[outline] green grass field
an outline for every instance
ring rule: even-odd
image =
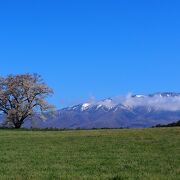
[[[145,129],[123,130],[98,130],[86,131],[82,130],[78,131],[50,131],[0,130],[0,179],[23,179],[21,180],[30,179],[78,179],[100,179],[119,180],[123,179],[162,180],[166,180],[180,179],[180,128],[162,128],[160,129]]]

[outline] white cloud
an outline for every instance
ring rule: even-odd
[[[175,96],[163,97],[159,95],[155,95],[152,97],[148,96],[138,97],[132,97],[131,95],[127,95],[127,96],[115,98],[120,101],[118,102],[124,105],[124,106],[133,107],[143,106],[150,107],[154,108],[158,110],[164,110],[175,111],[180,110],[180,96]]]

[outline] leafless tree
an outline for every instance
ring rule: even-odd
[[[20,128],[28,117],[32,117],[36,112],[45,112],[50,110],[53,106],[49,105],[46,99],[49,95],[53,93],[53,90],[50,88],[45,84],[40,76],[36,74],[21,74],[19,75],[10,75],[6,77],[0,77],[0,111],[4,113],[6,116],[6,120],[10,125],[11,123],[14,128]]]

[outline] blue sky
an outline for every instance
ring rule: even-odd
[[[130,92],[137,93],[150,93],[160,91],[171,91],[180,92],[180,1],[176,0],[153,0],[149,1],[141,0],[90,0],[92,1],[68,0],[38,0],[14,1],[7,0],[0,2],[0,75],[3,76],[10,74],[33,72],[41,74],[47,83],[54,89],[55,95],[49,100],[58,107],[74,104],[92,97],[99,99],[119,95],[126,94]]]

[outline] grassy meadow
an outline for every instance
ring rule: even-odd
[[[102,130],[96,130],[52,131],[37,131],[15,130],[0,130],[0,179],[15,179],[19,180],[34,179],[40,179],[44,180],[49,179],[75,179],[79,180],[84,179],[96,179],[119,180],[130,179],[155,180],[171,180],[180,179],[180,128],[158,128],[156,129],[146,129]]]

